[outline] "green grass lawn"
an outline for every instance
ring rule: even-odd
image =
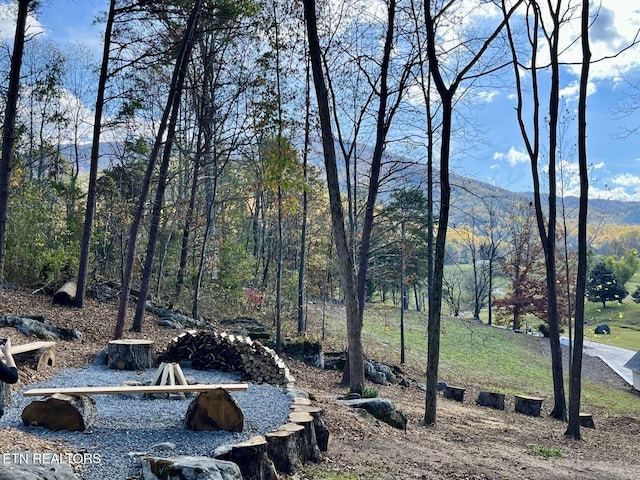
[[[440,368],[440,378],[452,384],[471,385],[508,394],[525,394],[552,398],[551,361],[542,352],[539,338],[481,324],[471,321],[445,318],[442,322]],[[379,361],[396,365],[400,363],[400,309],[379,305],[368,305],[365,314],[362,337],[366,355]],[[640,415],[640,399],[636,396],[584,380],[583,385],[583,405],[606,408],[611,414]],[[408,310],[405,314],[405,343],[406,363],[426,367],[427,349],[427,321],[426,314]],[[332,336],[332,343],[346,347],[344,317],[327,321],[327,335]]]
[[[585,339],[591,340],[621,347],[636,351],[640,350],[640,304],[625,301],[625,303],[621,304],[609,301],[604,309],[601,303],[595,303],[587,302],[585,309],[585,319],[588,323],[585,329]],[[611,335],[596,335],[593,330],[602,323],[606,323],[611,329]]]

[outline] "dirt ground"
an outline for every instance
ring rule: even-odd
[[[436,426],[422,427],[425,397],[416,384],[424,381],[420,371],[404,371],[411,386],[376,387],[380,396],[391,399],[408,418],[407,431],[400,431],[336,402],[335,397],[346,392],[338,386],[339,372],[318,370],[291,359],[285,359],[297,380],[297,387],[308,391],[318,405],[323,407],[325,418],[332,435],[330,447],[322,463],[308,466],[290,478],[295,480],[340,478],[347,479],[523,479],[531,480],[564,479],[599,480],[639,478],[640,438],[640,418],[612,417],[605,411],[591,411],[596,424],[596,430],[582,428],[582,441],[572,441],[564,437],[565,425],[548,417],[552,399],[545,399],[542,417],[536,419],[513,412],[513,398],[508,398],[505,412],[475,406],[478,390],[467,386],[464,403],[460,403],[439,397]],[[91,361],[97,352],[105,348],[113,330],[116,306],[90,301],[84,310],[53,306],[49,297],[22,292],[4,292],[0,315],[42,314],[58,326],[78,328],[84,335],[83,341],[61,342],[56,346],[56,366],[43,373],[21,368],[21,385],[44,379],[60,369],[83,365]],[[17,449],[25,451],[59,451],[59,446],[15,429],[0,427],[0,453]],[[585,357],[585,377],[624,390],[631,389],[599,360]],[[178,332],[157,328],[150,316],[145,323],[143,334],[126,334],[132,338],[153,338],[159,350]],[[0,336],[11,336],[13,345],[33,341],[12,328],[0,328]],[[540,448],[561,453],[561,457],[541,455]]]

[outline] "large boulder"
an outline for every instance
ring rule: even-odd
[[[178,456],[169,458],[147,457],[142,458],[142,473],[141,480],[242,480],[240,469],[235,463],[207,457],[183,456]]]
[[[0,316],[0,327],[13,327],[27,336],[34,336],[46,341],[65,340],[71,340],[82,339],[82,335],[78,330],[66,328],[58,327],[52,324],[50,320],[42,316],[36,315],[27,315],[20,317],[9,315]]]
[[[363,409],[376,418],[396,428],[404,430],[406,429],[407,420],[404,414],[396,408],[392,401],[388,399],[378,398],[371,398],[369,399],[340,400],[339,402],[350,407]]]
[[[374,383],[382,385],[389,385],[396,382],[396,377],[389,366],[375,361],[364,360],[365,377]]]
[[[3,459],[0,463],[0,478],[3,480],[79,480],[79,478],[74,472],[70,464],[63,462],[64,458],[54,457],[55,454],[38,454],[37,459],[33,453],[16,452],[12,453],[6,453],[2,455]],[[7,462],[4,460],[10,460],[15,458],[16,462]],[[28,455],[30,457],[25,459],[24,455]],[[10,458],[5,459],[8,455]]]

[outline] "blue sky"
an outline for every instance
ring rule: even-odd
[[[592,66],[588,104],[588,152],[591,169],[591,197],[640,201],[640,133],[624,136],[624,131],[640,127],[640,112],[624,117],[619,108],[633,91],[628,84],[640,84],[640,47],[635,46],[617,57],[599,61]],[[518,128],[514,111],[515,101],[512,90],[485,88],[473,93],[476,100],[474,108],[476,117],[482,119],[481,130],[484,141],[470,147],[460,139],[455,139],[461,144],[460,153],[452,159],[452,167],[456,173],[473,177],[516,191],[522,191],[531,189],[530,169]],[[83,43],[100,58],[103,25],[92,25],[98,13],[107,9],[109,0],[41,0],[41,6],[32,22],[31,29],[62,43]],[[640,2],[627,0],[602,0],[602,7],[591,31],[593,59],[604,59],[633,41],[640,28]],[[570,116],[575,114],[577,87],[577,66],[564,68],[562,74],[563,103]],[[563,58],[567,63],[579,62],[579,43],[571,44],[579,27],[576,23],[567,27],[563,41],[566,48]],[[13,18],[7,6],[14,2],[0,0],[0,38],[13,36]],[[575,153],[566,155],[566,172],[576,172]],[[576,175],[569,174],[566,189],[569,194],[576,193]],[[470,21],[492,17],[485,10],[480,17],[469,16]],[[574,132],[575,124],[568,128]]]

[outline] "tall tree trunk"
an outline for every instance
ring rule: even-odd
[[[104,38],[103,55],[99,79],[94,118],[92,146],[91,151],[89,179],[82,241],[81,246],[76,295],[74,301],[76,307],[82,308],[85,296],[88,274],[93,221],[95,213],[99,152],[105,89],[108,77],[108,69],[111,38],[116,8],[116,0],[111,0],[106,25]]]
[[[340,185],[331,122],[328,95],[323,74],[321,52],[317,29],[315,0],[303,0],[310,57],[321,126],[324,160],[329,194],[332,223],[332,232],[336,247],[344,290],[347,322],[347,329],[349,356],[349,384],[351,391],[362,392],[365,385],[362,342],[361,341],[362,325],[354,276],[354,264],[350,254],[344,222],[344,214],[341,200]]]
[[[283,194],[281,185],[278,185],[277,200],[277,212],[278,249],[277,254],[276,277],[276,343],[275,347],[277,353],[282,353],[282,279],[284,256],[283,222],[283,208],[282,204],[283,198]],[[279,137],[279,142],[282,140]]]
[[[518,99],[517,113],[519,125],[530,159],[534,190],[534,201],[537,225],[541,242],[545,256],[545,262],[547,293],[547,313],[552,361],[552,374],[554,394],[554,405],[551,416],[560,420],[566,420],[566,406],[563,375],[562,352],[559,336],[559,322],[556,274],[556,249],[555,245],[556,237],[557,204],[556,185],[557,133],[559,104],[559,56],[560,0],[557,0],[555,12],[549,2],[553,27],[550,35],[544,28],[538,3],[532,2],[529,15],[533,15],[533,22],[531,38],[531,74],[533,102],[532,124],[533,132],[529,135],[523,115],[523,92],[518,63],[518,56],[510,28],[507,26],[513,60]],[[545,227],[545,213],[542,205],[538,163],[540,155],[539,88],[537,73],[538,35],[542,29],[548,44],[551,70],[551,81],[549,97],[549,161],[548,168],[549,188],[548,223]],[[506,16],[505,0],[501,3]]]
[[[482,46],[466,65],[463,65],[449,86],[445,83],[437,53],[436,24],[436,17],[432,12],[432,0],[425,0],[424,11],[427,41],[427,55],[430,73],[440,97],[442,105],[442,116],[440,158],[440,208],[437,232],[435,243],[433,281],[429,293],[427,371],[424,425],[433,425],[436,421],[437,384],[439,363],[441,318],[446,237],[448,225],[451,193],[449,167],[453,109],[453,103],[458,87],[468,73],[478,62],[522,2],[516,1],[504,19],[484,42]]]
[[[559,336],[559,320],[557,286],[556,261],[557,188],[556,173],[557,144],[559,109],[560,72],[559,67],[559,38],[560,22],[559,11],[561,2],[558,0],[557,5],[558,11],[553,13],[552,18],[554,27],[549,43],[551,62],[551,87],[549,97],[549,144],[548,181],[549,185],[548,204],[548,221],[545,229],[544,209],[542,205],[540,184],[538,172],[538,157],[533,158],[531,162],[534,187],[534,201],[537,223],[545,257],[547,293],[547,318],[549,330],[552,361],[552,374],[554,390],[554,405],[551,416],[559,420],[565,421],[567,416],[562,361],[562,351]]]
[[[4,270],[6,250],[8,210],[9,202],[10,179],[12,168],[16,135],[15,127],[20,86],[20,74],[24,50],[26,21],[29,11],[30,0],[19,0],[15,34],[9,76],[9,81],[2,136],[2,150],[0,160],[0,305],[2,301],[2,295],[4,279]]]
[[[194,161],[194,165],[192,181],[191,185],[189,203],[185,217],[185,223],[183,228],[179,264],[176,280],[175,291],[176,300],[178,300],[184,286],[185,274],[187,264],[189,247],[189,239],[191,231],[191,227],[194,215],[200,172],[200,168],[202,155],[201,144],[201,134],[199,134],[197,149]]]
[[[591,56],[589,40],[589,0],[582,0],[581,32],[582,36],[581,40],[583,57],[580,81],[580,93],[578,107],[578,156],[580,183],[580,194],[578,220],[578,268],[576,281],[575,336],[569,382],[569,420],[566,435],[578,441],[581,437],[579,416],[581,399],[581,377],[584,329],[584,311],[587,270],[587,224],[588,202],[588,164],[586,140],[587,136],[587,101],[589,72]]]
[[[122,285],[122,290],[120,294],[118,315],[114,332],[114,339],[122,338],[130,292],[134,266],[137,237],[140,226],[158,155],[164,142],[164,134],[167,129],[175,98],[179,93],[184,80],[186,62],[193,42],[192,35],[200,8],[201,0],[195,0],[192,10],[180,47],[175,64],[166,105],[161,120],[142,184],[128,238]]]
[[[306,305],[305,279],[306,273],[307,239],[308,203],[308,196],[307,189],[304,188],[302,202],[302,220],[300,246],[300,263],[298,271],[298,335],[305,335],[307,328],[307,322],[305,305]],[[306,84],[305,107],[305,133],[303,157],[303,171],[305,183],[308,181],[308,153],[310,146],[310,132],[311,128],[310,121],[310,75],[311,75],[309,63],[307,59],[306,66]]]
[[[153,264],[165,193],[168,177],[168,171],[179,113],[184,81],[186,77],[187,66],[195,38],[195,34],[197,27],[201,1],[196,0],[193,5],[189,20],[185,32],[186,45],[184,55],[180,64],[180,70],[176,87],[176,92],[172,99],[171,115],[167,129],[167,135],[165,140],[163,156],[158,175],[155,199],[153,205],[144,266],[139,296],[133,323],[131,331],[141,332],[148,292],[153,271]]]
[[[357,282],[360,321],[362,322],[364,313],[366,297],[366,286],[368,266],[370,257],[371,237],[378,191],[382,161],[390,119],[387,119],[388,89],[388,75],[394,41],[394,26],[396,10],[396,0],[390,0],[388,6],[387,29],[385,39],[384,50],[381,67],[379,102],[376,124],[376,140],[373,153],[369,178],[369,187],[363,224],[359,255],[359,264]]]

